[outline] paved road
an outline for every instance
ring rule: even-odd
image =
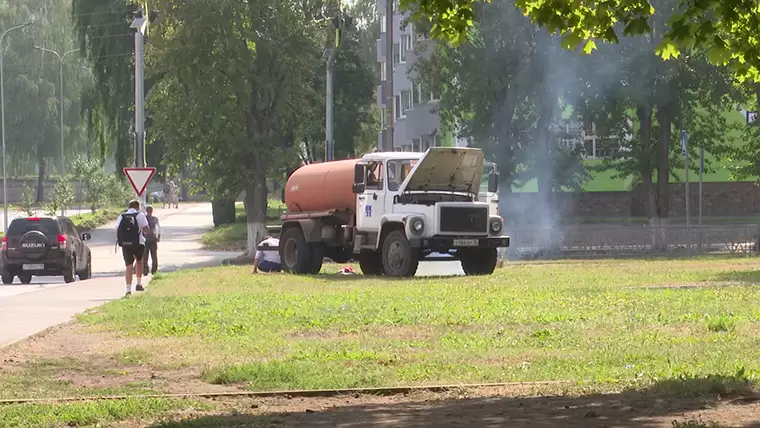
[[[119,252],[114,254],[115,226],[111,224],[90,232],[93,238],[90,244],[93,257],[93,279],[65,284],[61,278],[34,278],[33,284],[21,285],[17,278],[13,285],[0,285],[0,346],[9,344],[57,324],[68,321],[75,314],[123,296],[125,289],[123,278],[124,265]],[[160,271],[164,271],[220,264],[223,259],[230,257],[230,253],[203,251],[199,243],[200,236],[212,226],[211,207],[209,203],[183,206],[178,210],[156,209],[155,214],[162,220],[162,239],[159,250]]]

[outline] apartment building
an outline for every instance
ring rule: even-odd
[[[420,82],[413,69],[418,54],[423,55],[427,52],[434,42],[423,35],[415,34],[412,24],[405,25],[406,15],[398,11],[398,0],[377,0],[376,7],[380,19],[381,31],[380,37],[376,42],[378,68],[381,84],[377,89],[378,103],[381,113],[381,131],[378,136],[378,146],[382,147],[382,142],[385,138],[388,107],[393,110],[393,150],[398,151],[423,151],[430,147],[455,145],[453,133],[442,129],[439,115],[435,111],[439,96]],[[388,48],[386,9],[386,1],[394,1],[394,10],[392,35],[393,39],[392,48]],[[393,106],[386,105],[389,78],[392,79],[393,95]],[[386,61],[393,61],[393,76],[388,76]]]

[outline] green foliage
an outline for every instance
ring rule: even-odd
[[[94,83],[87,88],[81,110],[87,121],[87,133],[91,140],[99,140],[99,156],[102,164],[106,154],[114,154],[117,170],[132,163],[132,154],[133,140],[130,135],[133,116],[133,88],[132,84],[133,66],[134,31],[129,28],[133,12],[138,8],[133,0],[73,0],[71,3],[74,25],[78,38],[80,48],[92,66]],[[115,142],[115,146],[110,146],[109,141]]]
[[[108,203],[106,190],[107,184],[106,175],[97,161],[87,159],[86,157],[80,156],[73,161],[72,172],[74,178],[82,183],[85,199],[92,213],[95,213],[97,209],[103,207]]]
[[[648,49],[666,60],[682,58],[682,51],[698,50],[707,53],[711,63],[719,66],[730,65],[733,75],[740,80],[760,81],[760,58],[757,54],[757,27],[760,20],[760,11],[755,3],[741,0],[709,0],[697,2],[682,2],[677,12],[665,23],[659,25],[653,15],[663,7],[663,0],[607,0],[603,1],[581,0],[518,0],[514,3],[533,22],[562,37],[562,46],[570,50],[582,45],[586,54],[594,49],[596,40],[618,43],[622,36],[643,35],[651,32],[663,34],[662,39]],[[478,0],[401,0],[401,7],[414,12],[414,18],[419,21],[429,21],[431,36],[458,46],[466,41],[468,32],[472,30],[475,16],[474,10],[482,2]]]
[[[34,191],[32,187],[25,187],[22,194],[22,208],[24,213],[28,216],[34,216],[34,210],[35,196]]]
[[[54,189],[54,194],[52,199],[44,205],[44,211],[46,215],[52,216],[56,216],[60,210],[72,205],[75,197],[74,192],[74,187],[72,183],[72,176],[65,176],[57,179]]]

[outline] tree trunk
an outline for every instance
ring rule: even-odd
[[[247,218],[247,237],[246,256],[252,256],[255,254],[256,248],[267,234],[266,225],[266,204],[260,203],[266,196],[265,177],[265,172],[255,172],[255,179],[249,184],[245,190],[245,197],[244,201]]]
[[[44,200],[44,181],[46,174],[46,170],[45,159],[41,150],[38,145],[37,155],[38,167],[38,178],[36,200],[37,203],[42,203]]]
[[[659,125],[658,145],[657,168],[658,175],[657,184],[657,213],[660,223],[660,237],[664,245],[666,242],[666,227],[668,222],[670,205],[669,182],[669,154],[671,139],[671,109],[669,105],[658,106],[656,117]]]
[[[639,106],[637,109],[637,115],[640,125],[640,131],[639,131],[640,145],[639,174],[646,197],[647,204],[647,211],[652,231],[651,237],[652,241],[652,248],[657,248],[657,235],[655,231],[659,224],[659,219],[657,213],[657,203],[652,178],[651,158],[652,152],[651,140],[652,124],[652,108],[649,106]]]

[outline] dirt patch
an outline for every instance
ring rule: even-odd
[[[355,395],[324,398],[267,398],[221,399],[212,401],[221,409],[213,413],[176,414],[167,419],[179,422],[176,426],[201,427],[236,426],[308,427],[312,428],[333,427],[347,428],[362,425],[382,427],[582,427],[630,427],[661,428],[672,427],[673,421],[715,421],[724,426],[756,428],[760,419],[760,404],[755,400],[717,400],[709,398],[660,399],[646,395],[621,393],[579,396],[565,395],[559,390],[541,395],[532,387],[526,385],[503,388],[464,389],[440,393],[423,392],[388,396]],[[150,423],[142,420],[139,425],[128,423],[119,426],[130,427],[145,426]]]

